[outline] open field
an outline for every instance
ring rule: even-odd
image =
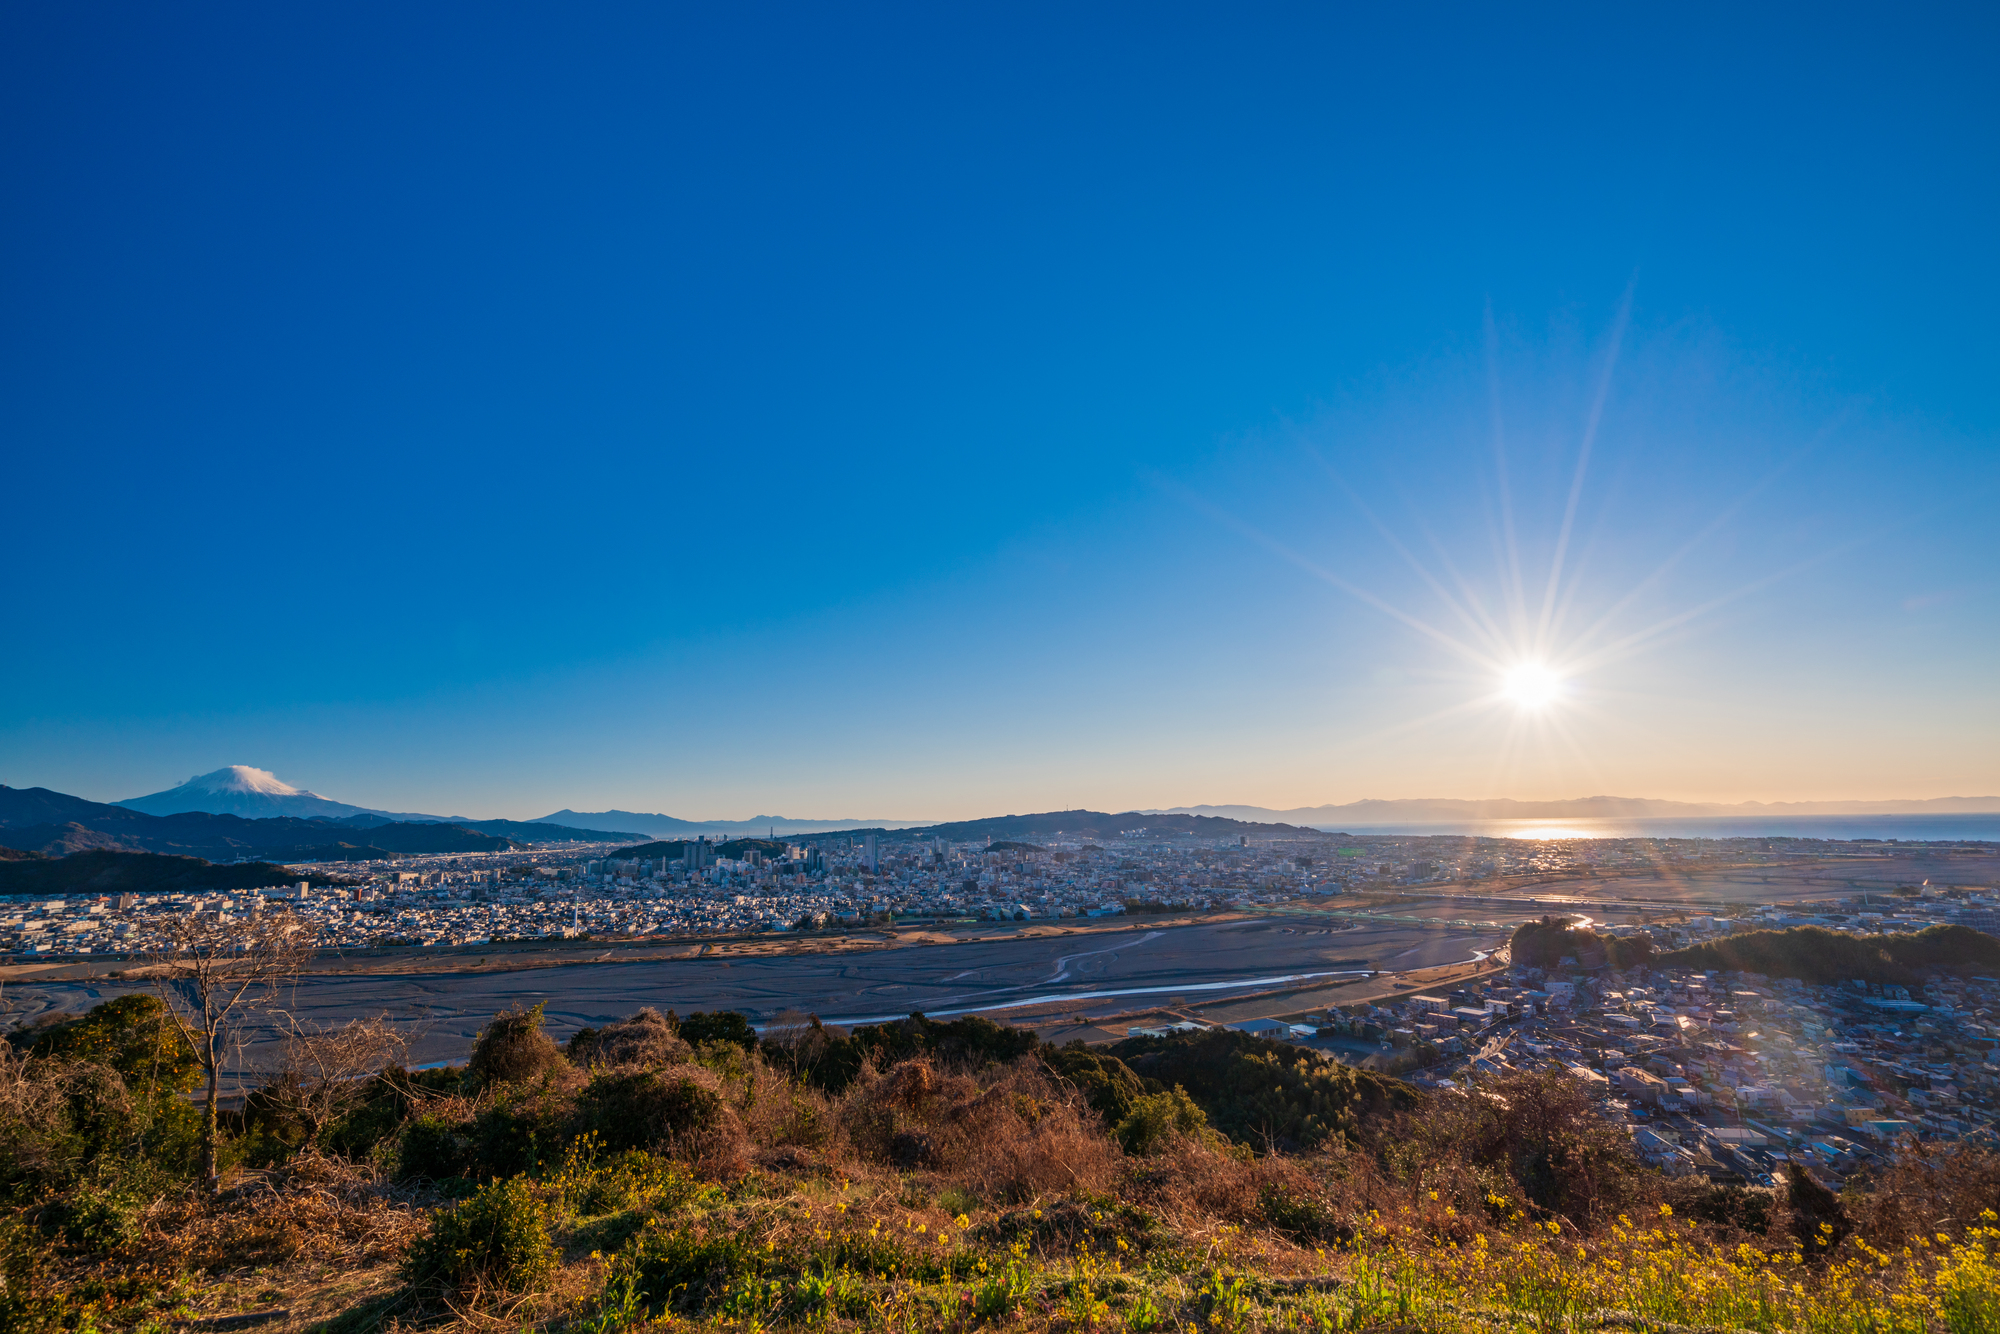
[[[1467,963],[1502,944],[1515,924],[1546,912],[1576,912],[1606,923],[1640,922],[1767,902],[1810,904],[1917,882],[1959,886],[2000,881],[2000,854],[1852,855],[1756,867],[1663,867],[1546,874],[1345,895],[1251,915],[1237,913],[712,939],[617,942],[519,942],[453,949],[407,948],[320,958],[301,980],[291,1004],[301,1016],[323,1023],[385,1013],[412,1030],[417,1061],[456,1060],[492,1014],[515,1005],[545,1004],[552,1032],[560,1036],[652,1006],[680,1012],[736,1009],[762,1024],[787,1011],[815,1013],[833,1023],[877,1021],[919,1011],[938,1016],[977,1012],[1043,1028],[1048,1036],[1102,1039],[1145,1016],[1180,1014],[1223,1022],[1369,999],[1442,980],[1433,970]],[[18,1019],[50,1010],[75,1010],[145,986],[125,960],[97,959],[4,968],[6,1009]]]
[[[630,1014],[642,1005],[687,1012],[735,1009],[762,1023],[788,1010],[817,1013],[829,1021],[849,1023],[900,1017],[916,1010],[937,1016],[1025,1007],[1095,1015],[1270,989],[1291,980],[1332,981],[1374,969],[1401,970],[1460,962],[1499,943],[1505,933],[1388,925],[1354,929],[1299,920],[1236,918],[1197,925],[1145,925],[1073,936],[1016,934],[944,945],[879,946],[849,953],[709,955],[606,961],[571,967],[473,971],[317,972],[301,978],[289,1005],[303,1018],[324,1024],[384,1012],[415,1030],[415,1060],[459,1059],[493,1013],[517,1005],[545,1004],[551,1032],[560,1036]],[[78,1010],[145,985],[132,979],[46,980],[18,980],[9,989],[12,1004]]]

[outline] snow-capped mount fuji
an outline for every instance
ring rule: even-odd
[[[269,771],[245,765],[234,765],[192,777],[185,783],[165,791],[111,803],[157,817],[192,812],[234,815],[245,818],[266,818],[284,816],[340,820],[356,816],[373,816],[395,821],[427,821],[454,822],[464,818],[381,811],[336,801],[314,792],[287,784]]]

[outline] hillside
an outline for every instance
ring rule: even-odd
[[[154,996],[138,993],[12,1036],[9,1095],[0,1104],[7,1331],[146,1334],[172,1315],[180,1329],[501,1331],[901,1334],[1486,1334],[1532,1330],[1787,1334],[1968,1334],[2000,1328],[2000,1273],[1984,1211],[2000,1194],[2000,1155],[1975,1143],[1928,1146],[1833,1191],[1800,1170],[1768,1192],[1655,1172],[1563,1072],[1507,1073],[1471,1096],[1431,1095],[1312,1055],[1224,1032],[1118,1044],[1134,1060],[975,1019],[909,1019],[844,1033],[804,1017],[756,1033],[743,1015],[638,1012],[556,1043],[538,1007],[497,1014],[453,1068],[403,1070],[394,1032],[366,1021],[344,1031],[339,1065],[296,1060],[212,1124],[218,1161],[257,1164],[203,1189],[202,1121],[186,1090],[200,1075]]]
[[[663,840],[616,849],[605,855],[614,859],[671,860],[685,856],[689,841]],[[769,857],[778,858],[785,854],[788,845],[782,840],[744,838],[711,844],[717,857],[740,858],[749,852],[757,852]]]
[[[500,851],[523,846],[522,841],[457,825],[397,821],[358,825],[352,821],[284,816],[249,820],[238,815],[188,812],[159,816],[40,789],[0,788],[0,832],[8,845],[58,856],[94,849],[140,851],[200,857],[217,862],[249,857],[278,862],[322,859],[326,848],[343,844],[375,847],[397,854]]]
[[[1282,823],[1255,823],[1222,817],[1131,812],[1115,814],[1082,810],[1025,815],[1011,815],[909,828],[887,833],[886,837],[901,839],[941,838],[961,842],[1030,839],[1116,839],[1131,831],[1144,829],[1148,836],[1295,838],[1319,839],[1326,836],[1317,829]]]
[[[1984,974],[2000,973],[2000,939],[1965,926],[1939,925],[1914,933],[1862,938],[1812,926],[1776,931],[1754,931],[1655,957],[1655,966],[1747,971],[1823,984],[1860,980],[1908,985],[1920,981],[1932,969]]]
[[[639,859],[652,860],[665,859],[670,860],[684,856],[690,842],[682,841],[663,840],[650,842],[619,848],[606,854],[608,858],[622,860]]]
[[[1565,959],[1575,960],[1573,965],[1590,971],[1605,967],[1626,968],[1645,965],[1652,958],[1653,946],[1649,938],[1642,936],[1621,939],[1570,926],[1571,918],[1546,916],[1518,927],[1510,938],[1509,947],[1513,963],[1526,967],[1554,970],[1562,966]]]
[[[139,828],[156,818],[142,813],[41,788],[17,789],[0,784],[0,830],[76,822],[101,832],[111,832],[119,827]]]
[[[522,843],[577,842],[617,842],[637,840],[646,836],[642,833],[573,827],[536,821],[493,819],[456,822],[457,827],[506,838]]]
[[[578,827],[615,827],[638,830],[641,836],[667,840],[728,833],[791,835],[902,827],[914,822],[841,818],[818,820],[771,816],[758,816],[740,820],[692,820],[656,813],[644,813],[613,809],[599,812],[577,812],[566,808],[532,823],[555,823]]]
[[[0,861],[0,895],[55,895],[97,893],[167,893],[206,890],[252,889],[307,881],[315,885],[337,883],[327,875],[295,873],[282,866],[262,862],[216,865],[198,858],[138,852],[90,851],[59,858],[28,861]]]

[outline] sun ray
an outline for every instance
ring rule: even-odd
[[[1383,599],[1351,583],[1265,534],[1260,530],[1176,483],[1160,478],[1158,484],[1173,491],[1187,504],[1324,582],[1343,591],[1390,616],[1470,661],[1492,669],[1497,665],[1493,657],[1476,650]]]
[[[1648,645],[1660,635],[1751,594],[1869,543],[1903,525],[1899,524],[1861,535],[1690,608],[1658,621],[1654,625],[1632,633],[1579,659],[1579,669],[1603,666]]]
[[[1718,532],[1759,494],[1773,485],[1823,444],[1840,422],[1837,418],[1730,505],[1721,510],[1697,532],[1602,613],[1597,620],[1578,637],[1578,642],[1587,642],[1688,555],[1698,549]]]
[[[1569,493],[1556,541],[1549,579],[1534,645],[1538,650],[1546,648],[1551,616],[1563,575],[1567,549],[1582,496],[1588,468],[1600,426],[1618,356],[1629,321],[1636,284],[1636,277],[1623,296],[1613,327],[1598,385],[1587,417]]]
[[[1505,638],[1482,616],[1477,616],[1460,603],[1374,512],[1359,495],[1317,450],[1307,445],[1307,451],[1381,537],[1446,605],[1469,630],[1486,637],[1490,649],[1497,656],[1504,653]]]
[[[1507,595],[1516,638],[1524,636],[1527,625],[1526,597],[1514,519],[1501,401],[1498,362],[1498,336],[1490,300],[1486,303],[1484,325],[1488,388],[1495,470],[1498,482],[1501,528],[1504,544]]]

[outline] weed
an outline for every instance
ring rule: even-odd
[[[402,1266],[405,1279],[417,1287],[444,1287],[469,1296],[487,1290],[518,1293],[533,1290],[546,1280],[555,1269],[556,1253],[548,1232],[546,1208],[526,1181],[519,1177],[483,1186],[476,1194],[435,1216],[428,1234],[411,1247]]]

